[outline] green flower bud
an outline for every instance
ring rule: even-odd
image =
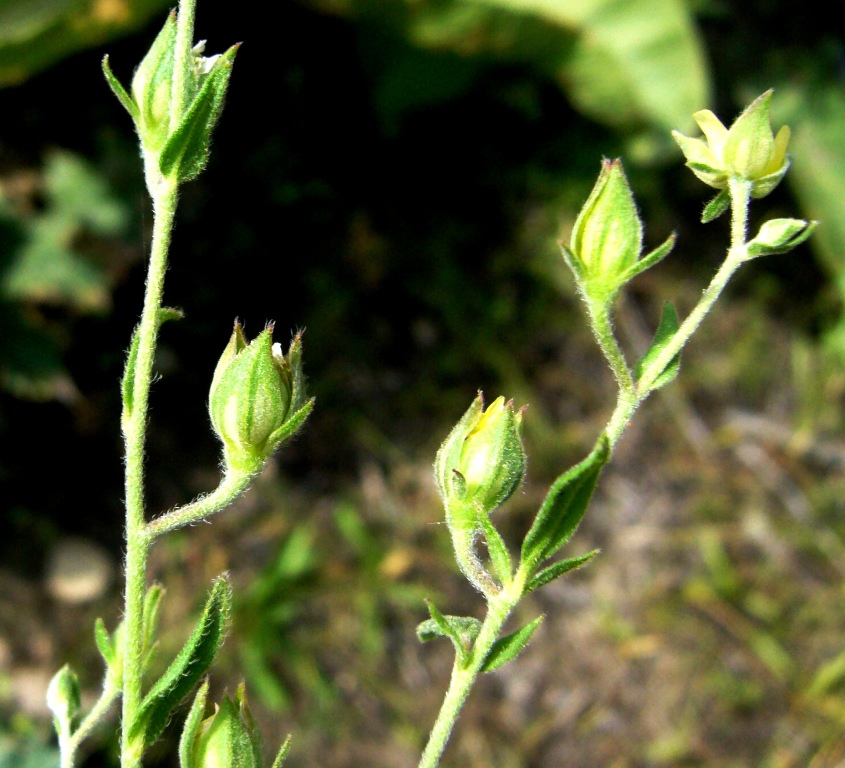
[[[774,135],[770,124],[769,109],[772,90],[759,96],[736,120],[728,130],[710,110],[697,111],[693,116],[704,134],[705,139],[688,137],[673,130],[673,135],[686,158],[688,167],[706,184],[717,189],[726,189],[730,177],[752,182],[751,197],[760,198],[770,193],[784,176],[791,162],[786,152],[791,130],[785,125]]]
[[[69,735],[72,730],[72,723],[79,711],[81,703],[80,691],[77,676],[71,669],[69,665],[65,665],[54,675],[47,689],[46,700],[47,705],[54,716],[57,732],[61,735]]]
[[[170,12],[164,26],[136,71],[131,84],[131,97],[137,107],[136,126],[143,146],[146,151],[156,151],[163,146],[170,133],[170,109],[173,74],[175,62],[176,26],[176,13]]]
[[[244,701],[234,702],[226,695],[213,715],[201,724],[195,738],[190,760],[191,768],[262,768],[258,743],[251,724],[244,717]]]
[[[756,237],[748,243],[747,250],[750,258],[788,252],[807,239],[812,233],[816,227],[818,222],[787,218],[780,218],[765,222],[761,227]]]
[[[223,443],[226,468],[242,472],[256,472],[279,445],[301,426],[313,406],[313,401],[306,401],[301,366],[301,335],[295,337],[285,357],[279,345],[272,342],[272,324],[249,344],[241,328],[236,322],[232,336],[219,361],[213,376],[209,398],[209,409],[213,428]]]
[[[498,397],[485,411],[483,403],[483,396],[481,392],[441,446],[435,461],[435,476],[441,494],[448,507],[451,500],[479,507],[487,515],[509,498],[520,484],[525,474],[526,456],[522,440],[522,411],[515,411],[513,401],[505,402],[503,397]]]
[[[609,304],[622,286],[642,271],[658,262],[669,253],[674,241],[674,236],[656,250],[641,259],[643,236],[642,226],[633,196],[620,160],[605,160],[598,178],[574,225],[569,248],[564,247],[564,256],[575,276],[580,290],[589,303]]]

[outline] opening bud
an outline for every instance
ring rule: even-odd
[[[752,182],[750,195],[755,198],[765,197],[775,188],[788,170],[790,159],[786,152],[790,137],[790,127],[782,126],[775,137],[770,123],[769,110],[772,91],[769,90],[756,99],[734,122],[728,130],[710,109],[696,112],[693,116],[704,134],[704,138],[691,138],[673,130],[673,136],[686,157],[687,165],[700,180],[716,189],[727,189],[729,177]]]
[[[454,501],[466,505],[476,505],[487,515],[509,498],[520,484],[525,474],[526,456],[522,440],[522,411],[515,411],[513,401],[505,402],[503,397],[498,397],[485,411],[483,401],[484,396],[480,393],[439,449],[435,462],[435,474],[439,490],[447,506]]]
[[[278,446],[300,428],[313,407],[313,400],[306,401],[301,366],[301,334],[294,338],[286,356],[282,354],[280,345],[272,342],[273,325],[269,326],[249,344],[239,323],[235,323],[234,331],[215,369],[209,394],[209,409],[213,427],[223,444],[226,469],[251,473],[258,471]]]

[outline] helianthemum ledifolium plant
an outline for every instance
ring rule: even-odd
[[[500,397],[485,409],[480,393],[440,448],[435,463],[435,477],[444,505],[459,568],[487,602],[486,618],[447,616],[429,602],[430,619],[418,626],[420,640],[447,636],[455,647],[455,661],[445,699],[420,762],[420,768],[436,767],[466,699],[477,677],[510,661],[523,649],[542,620],[540,616],[511,634],[500,636],[507,619],[524,596],[591,560],[598,552],[549,562],[574,534],[585,513],[601,471],[636,410],[650,394],[671,382],[678,374],[682,350],[740,265],[759,256],[789,251],[809,237],[816,223],[791,218],[766,221],[752,240],[746,238],[749,201],[769,194],[783,177],[791,163],[786,153],[790,130],[784,126],[774,137],[769,120],[770,91],[752,103],[728,129],[707,109],[693,115],[706,136],[703,140],[674,134],[695,176],[720,191],[705,209],[701,220],[706,224],[731,208],[731,239],[726,258],[692,311],[681,324],[672,304],[666,302],[651,345],[641,359],[631,367],[615,336],[611,316],[614,300],[629,281],[670,254],[675,236],[644,256],[642,224],[620,160],[604,161],[596,184],[576,220],[568,246],[563,245],[563,255],[574,276],[592,331],[617,381],[617,406],[588,456],[560,476],[551,487],[522,542],[516,561],[491,520],[491,513],[512,495],[522,480],[527,462],[521,438],[522,413]],[[482,562],[476,547],[483,540],[490,564]]]
[[[207,163],[212,131],[221,111],[237,46],[218,56],[204,57],[204,43],[193,44],[194,0],[181,0],[137,69],[127,92],[104,61],[106,80],[135,123],[154,212],[154,225],[143,312],[130,342],[122,384],[126,512],[125,600],[122,621],[110,631],[101,619],[94,624],[95,641],[106,665],[101,697],[82,715],[77,675],[66,665],[55,675],[46,694],[58,736],[62,768],[76,766],[81,744],[120,698],[120,768],[138,768],[182,701],[195,693],[181,730],[178,755],[181,768],[258,768],[265,763],[243,686],[208,711],[209,684],[205,678],[225,635],[232,593],[225,573],[213,583],[197,623],[183,647],[157,679],[149,680],[163,589],[147,580],[149,547],[161,536],[220,511],[247,488],[276,449],[302,426],[314,403],[304,393],[300,336],[294,338],[286,355],[272,339],[272,324],[250,342],[237,322],[212,377],[208,406],[213,429],[222,442],[223,476],[215,491],[151,519],[144,504],[144,457],[149,395],[159,327],[182,313],[163,305],[163,285],[179,187],[197,176]],[[675,238],[642,256],[642,225],[620,161],[604,161],[594,188],[577,219],[564,255],[586,306],[589,322],[619,386],[616,408],[589,455],[554,481],[515,557],[491,521],[491,514],[517,490],[525,474],[526,458],[522,440],[522,412],[500,397],[486,408],[480,393],[437,452],[435,474],[459,568],[487,602],[486,618],[447,616],[429,602],[430,619],[418,626],[420,640],[448,636],[456,650],[451,682],[419,765],[436,767],[476,677],[512,661],[529,641],[541,618],[501,638],[503,627],[522,597],[589,561],[597,552],[551,561],[573,535],[585,513],[601,471],[635,411],[648,396],[677,376],[681,351],[740,264],[761,255],[786,252],[809,236],[815,224],[795,219],[768,220],[752,240],[746,239],[749,200],[767,195],[787,172],[787,128],[773,136],[768,115],[770,92],[756,100],[728,130],[708,110],[695,115],[707,140],[675,135],[695,175],[720,192],[704,210],[704,222],[732,209],[731,242],[725,260],[690,315],[682,322],[667,302],[649,350],[631,367],[614,334],[611,315],[615,298],[630,280],[668,255]],[[278,768],[287,754],[289,740],[285,740],[271,765]],[[478,556],[479,541],[483,540],[488,558]]]
[[[242,686],[233,700],[227,696],[206,719],[207,682],[202,682],[224,637],[230,613],[230,587],[225,573],[214,582],[196,626],[184,646],[157,680],[146,680],[156,645],[157,622],[163,590],[146,579],[149,547],[162,535],[221,511],[249,486],[274,451],[303,425],[314,403],[305,397],[301,367],[301,339],[295,337],[286,355],[272,340],[272,324],[249,343],[238,323],[214,371],[208,400],[212,425],[223,446],[223,476],[217,490],[150,520],[144,503],[144,458],[149,396],[158,331],[162,324],[182,314],[163,305],[163,285],[179,187],[197,176],[207,164],[211,135],[223,106],[237,45],[220,55],[204,57],[204,42],[194,44],[194,0],[181,0],[177,13],[171,13],[126,90],[112,72],[106,57],[102,65],[109,85],[132,118],[139,138],[146,182],[155,213],[142,317],[131,338],[122,385],[122,428],[125,445],[126,556],[124,618],[112,632],[98,619],[94,638],[107,667],[101,697],[84,717],[79,718],[80,700],[76,676],[67,666],[58,672],[49,686],[48,699],[58,734],[62,768],[75,766],[80,745],[119,696],[122,703],[120,727],[120,768],[140,767],[145,752],[161,735],[175,708],[200,684],[182,731],[179,753],[181,768],[223,767],[258,768],[264,760]],[[285,741],[273,764],[279,766],[288,749]]]

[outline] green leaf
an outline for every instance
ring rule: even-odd
[[[183,310],[172,307],[161,307],[158,312],[158,322],[160,326],[167,322],[181,320],[184,318],[185,314]]]
[[[124,430],[126,429],[127,423],[134,407],[134,393],[135,373],[139,348],[139,326],[136,326],[132,333],[130,344],[123,376],[121,383],[121,388],[123,404],[123,412],[122,419]]]
[[[705,206],[701,218],[701,222],[706,224],[721,216],[730,206],[730,193],[726,188],[717,193],[713,199]]]
[[[282,744],[272,764],[272,768],[281,768],[282,765],[288,754],[290,747],[292,738],[289,734]]]
[[[481,627],[481,622],[477,619],[469,617],[446,616],[439,611],[432,601],[426,600],[431,618],[419,624],[416,631],[420,642],[426,642],[438,637],[448,637],[454,645],[459,662],[463,664],[469,657],[469,653]]]
[[[595,556],[600,552],[597,548],[587,554],[563,560],[555,563],[539,572],[525,587],[524,594],[534,591],[574,569],[578,568],[590,561]]]
[[[95,621],[94,630],[94,636],[97,647],[107,666],[111,667],[114,661],[115,655],[115,650],[109,633],[102,618],[98,617]]]
[[[155,653],[157,642],[155,638],[159,622],[161,602],[165,591],[161,584],[155,583],[147,590],[144,601],[143,610],[143,647],[142,662],[144,670],[148,667]]]
[[[130,725],[129,739],[133,742],[140,742],[143,749],[152,744],[161,734],[173,710],[208,670],[224,637],[231,606],[231,589],[227,576],[221,576],[214,583],[197,626],[181,651],[143,700],[134,721]]]
[[[609,458],[610,448],[606,435],[602,435],[590,455],[559,477],[551,487],[523,543],[521,553],[521,568],[527,568],[528,573],[533,573],[537,565],[548,558],[569,541],[583,518],[602,468]]]
[[[503,585],[507,585],[512,579],[512,562],[506,544],[487,515],[479,515],[481,525],[494,571],[501,581]]]
[[[482,672],[492,672],[514,659],[526,646],[533,634],[543,621],[544,617],[540,616],[519,630],[507,636],[496,641],[490,650],[480,670]]]
[[[135,122],[137,122],[139,113],[138,107],[120,82],[113,73],[110,67],[108,55],[105,55],[102,61],[102,68],[106,81],[114,94],[130,115]]]
[[[627,272],[624,277],[624,282],[628,282],[636,276],[660,262],[669,254],[674,246],[677,236],[673,233],[665,242],[649,253],[637,261]]]
[[[239,46],[233,46],[218,58],[180,124],[167,140],[162,150],[159,163],[162,173],[168,177],[175,175],[180,183],[193,179],[205,168],[208,158],[211,134],[222,110],[235,56]]]
[[[672,304],[668,301],[664,304],[659,324],[654,337],[648,350],[635,367],[635,376],[638,382],[662,352],[677,332],[679,324],[677,315]],[[680,367],[680,352],[669,361],[663,370],[653,377],[648,392],[659,389],[674,380],[678,374]]]
[[[204,714],[209,686],[207,679],[198,689],[184,724],[179,744],[179,756],[180,768],[196,768],[193,763],[193,751],[195,742]]]

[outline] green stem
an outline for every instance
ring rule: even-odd
[[[469,664],[461,667],[456,659],[449,686],[440,710],[419,763],[419,768],[433,768],[437,766],[462,709],[488,655],[497,639],[505,623],[522,596],[525,582],[525,574],[520,570],[516,575],[513,582],[488,601],[488,611],[474,644]]]
[[[149,541],[145,534],[144,475],[145,442],[149,395],[162,301],[164,279],[177,199],[177,183],[171,180],[160,179],[152,185],[154,218],[152,245],[148,269],[144,305],[138,331],[138,351],[133,375],[132,402],[124,424],[125,453],[126,539],[126,576],[124,618],[125,624],[121,756],[121,768],[134,768],[141,764],[142,745],[130,743],[129,730],[141,701],[143,641],[143,609]]]
[[[77,751],[80,745],[87,737],[96,725],[100,722],[119,694],[121,689],[112,682],[112,671],[108,671],[103,690],[98,700],[67,741],[61,751],[61,768],[73,768]]]
[[[180,0],[177,17],[177,30],[175,46],[175,55],[169,117],[171,134],[179,126],[186,109],[188,80],[192,63],[192,52],[194,38],[195,0]]]
[[[643,372],[630,398],[621,390],[616,408],[605,431],[610,441],[611,448],[617,443],[633,414],[653,389],[654,382],[683,348],[709,312],[738,268],[747,258],[746,244],[748,209],[751,187],[749,182],[739,179],[730,179],[730,187],[732,212],[731,233],[731,244],[726,258],[703,293],[700,300],[681,325],[668,344]]]
[[[601,350],[609,364],[619,387],[621,397],[634,391],[633,377],[624,354],[615,336],[610,318],[610,305],[604,302],[595,302],[588,300],[587,302],[590,324]]]
[[[177,508],[149,522],[145,528],[145,536],[150,543],[155,539],[166,533],[204,519],[228,506],[235,499],[245,491],[254,477],[255,473],[226,474],[216,490],[182,507]]]

